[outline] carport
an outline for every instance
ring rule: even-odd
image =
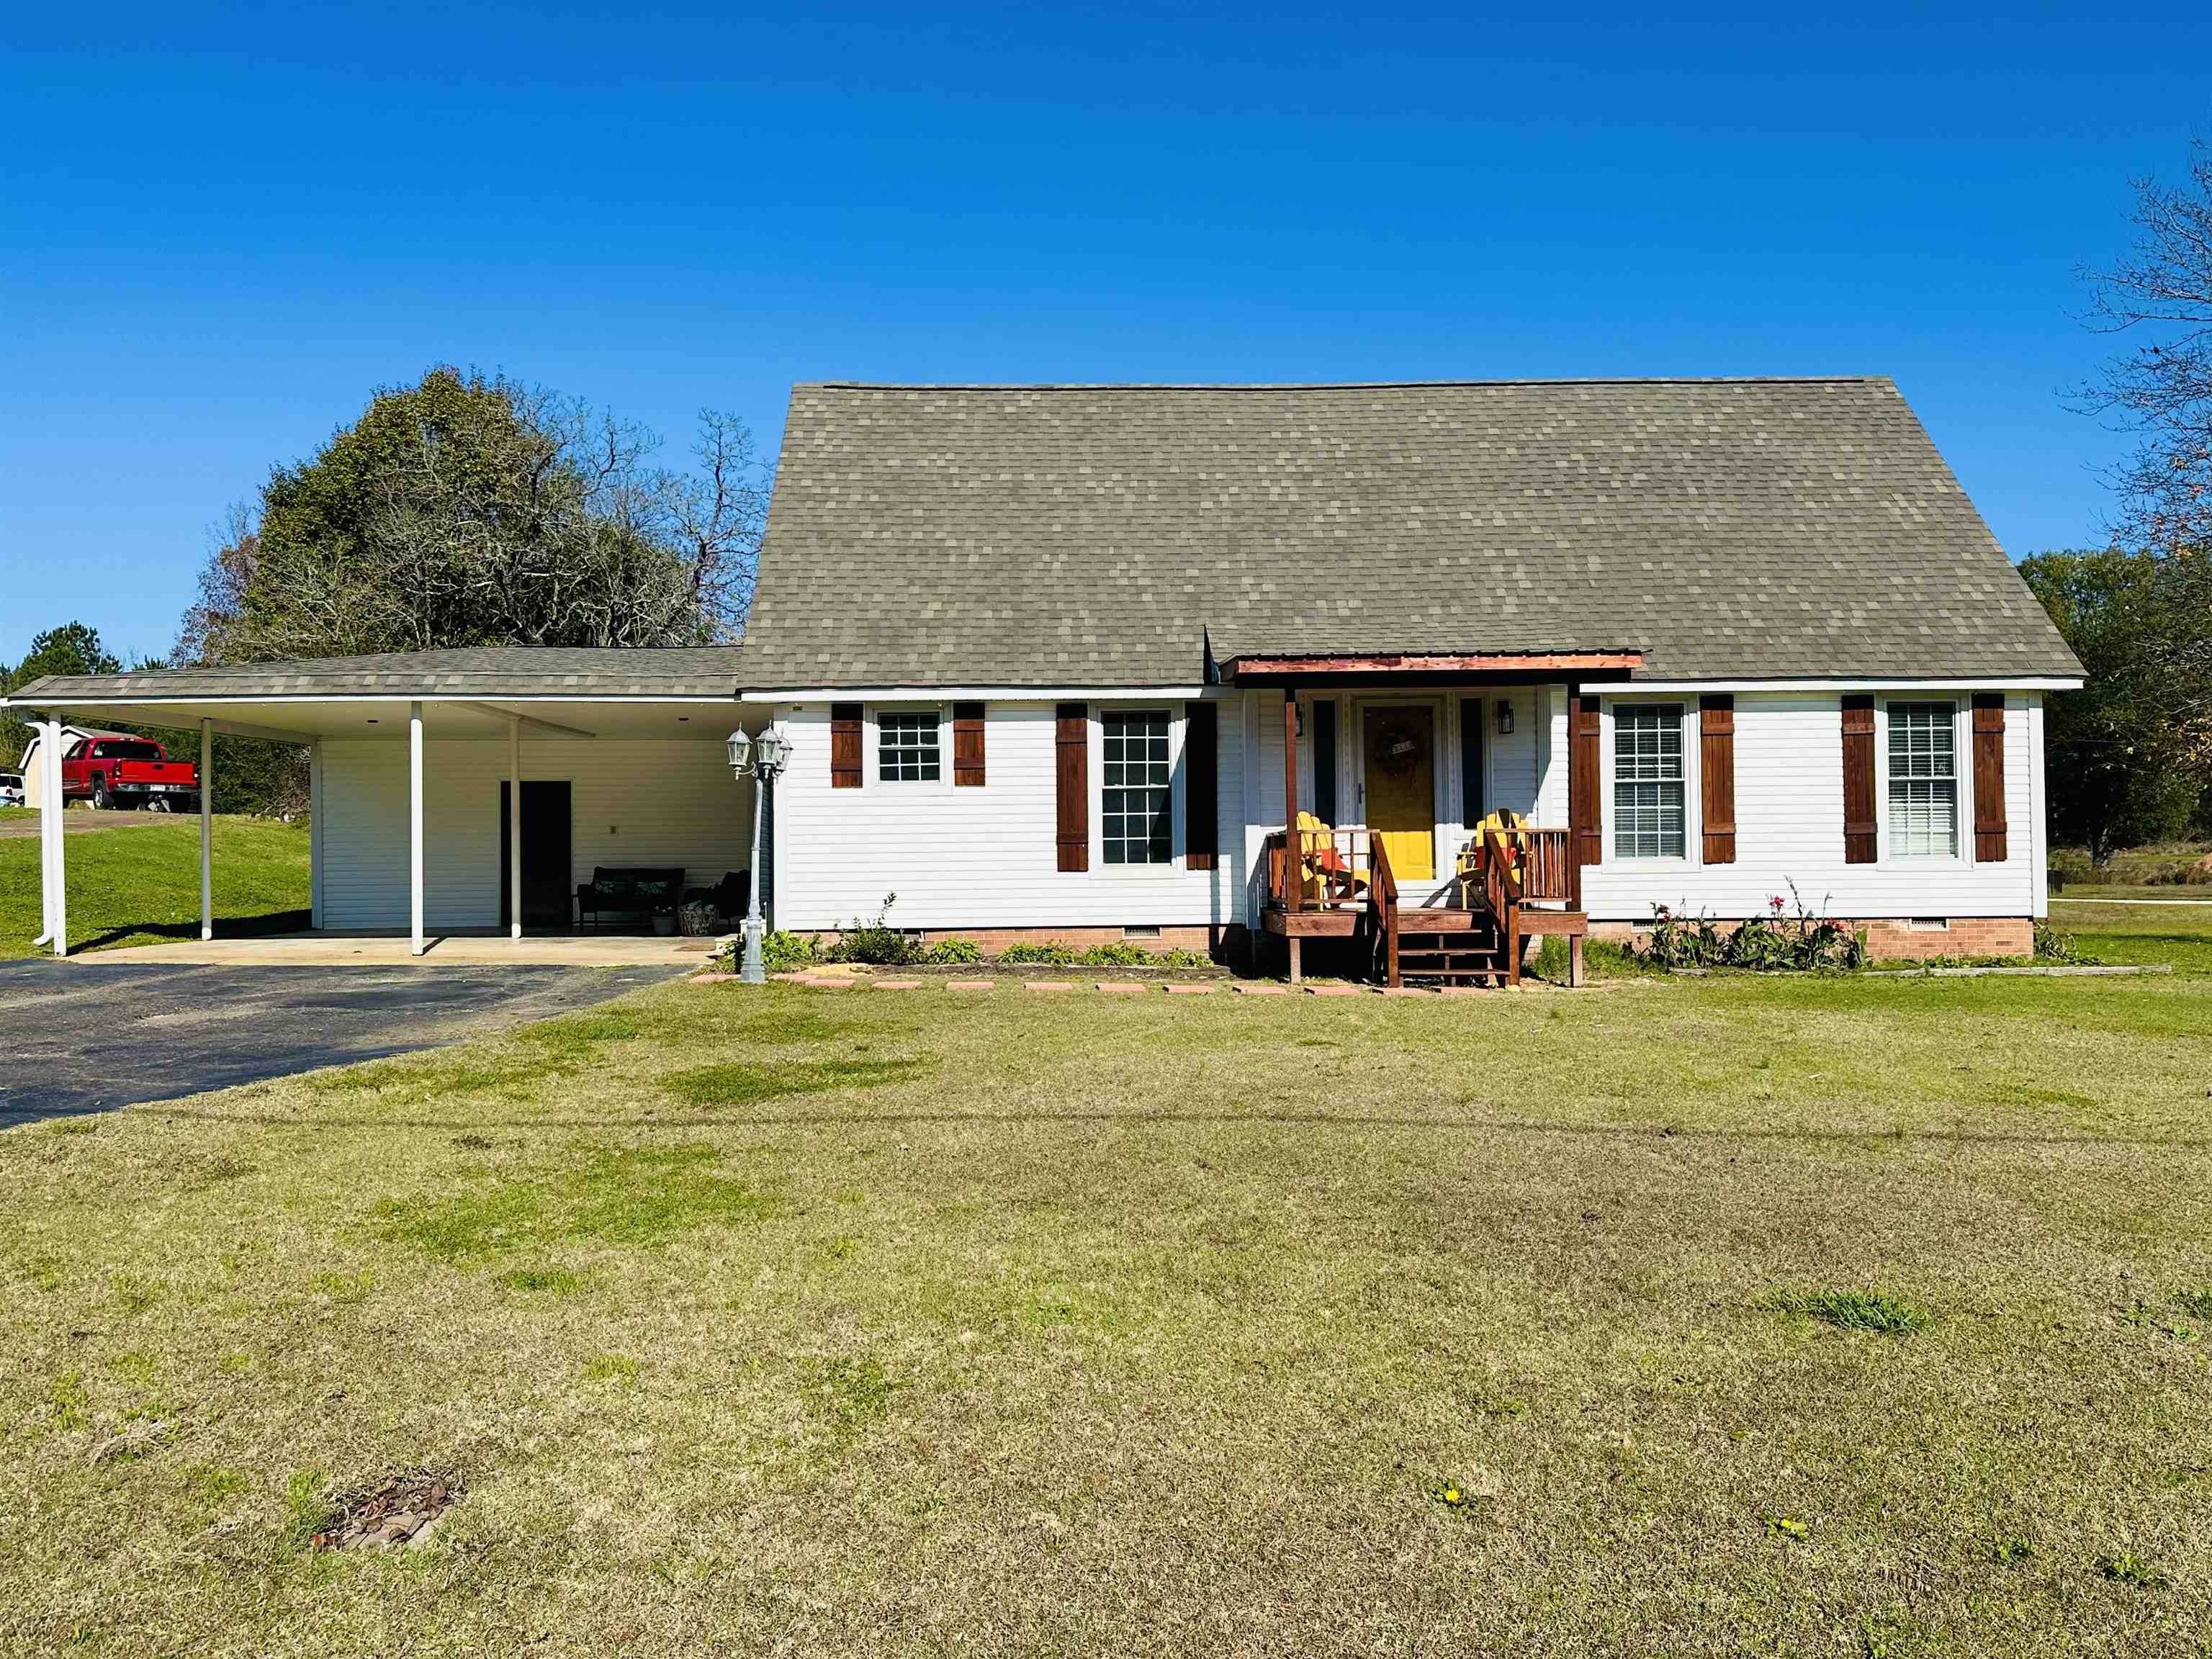
[[[436,934],[526,936],[526,871],[541,872],[535,931],[569,932],[567,893],[604,866],[675,869],[702,886],[748,864],[753,786],[729,775],[724,745],[732,727],[757,728],[766,711],[738,703],[739,647],[586,648],[508,647],[39,679],[5,700],[40,728],[42,932],[38,943],[65,956],[69,941],[59,731],[69,721],[149,725],[198,733],[202,940],[214,939],[214,736],[220,733],[303,745],[310,754],[312,925],[318,933],[400,936],[419,957]],[[562,915],[556,924],[544,907],[557,884]]]

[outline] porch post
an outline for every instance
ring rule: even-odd
[[[1302,896],[1302,847],[1297,836],[1297,711],[1295,686],[1285,690],[1283,731],[1283,748],[1285,775],[1285,909],[1297,911]],[[1295,965],[1297,946],[1292,945],[1292,959]]]
[[[1583,860],[1580,830],[1588,805],[1580,797],[1593,780],[1584,780],[1577,762],[1577,729],[1579,704],[1579,684],[1571,681],[1566,684],[1567,724],[1568,811],[1567,908],[1579,913],[1583,908]]]
[[[211,720],[204,718],[200,722],[200,750],[198,776],[199,836],[201,902],[201,937],[204,942],[212,939],[211,845],[211,799],[213,784]]]
[[[417,701],[410,702],[409,721],[410,935],[410,954],[418,957],[425,953],[423,811],[423,743],[422,704]]]
[[[61,751],[63,725],[58,717],[47,720],[40,745],[46,783],[42,793],[42,827],[48,841],[48,928],[52,954],[65,957],[68,946],[66,906],[66,864],[64,812],[65,806]]]
[[[509,867],[510,937],[520,940],[523,931],[520,914],[522,889],[520,816],[522,806],[521,727],[520,717],[509,716],[510,790],[507,854]]]

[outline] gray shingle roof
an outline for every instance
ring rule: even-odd
[[[141,671],[118,676],[45,677],[9,694],[17,703],[107,698],[331,696],[396,696],[433,693],[488,697],[638,695],[708,697],[732,697],[742,674],[742,647],[592,648],[547,647],[493,647],[295,660],[225,667]]]
[[[2072,676],[2080,670],[1891,381],[1875,378],[1262,386],[908,386],[819,383],[794,387],[747,643],[749,687],[1169,684],[1198,679],[1208,635],[1215,655],[1642,649],[1644,678]]]

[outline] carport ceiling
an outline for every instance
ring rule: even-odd
[[[425,697],[421,699],[426,741],[505,738],[510,714],[523,719],[525,740],[580,737],[721,743],[735,726],[757,726],[768,711],[727,698],[703,699],[631,697],[591,699]],[[334,696],[66,702],[46,706],[43,711],[79,723],[115,722],[190,729],[205,718],[223,733],[304,742],[322,739],[405,741],[409,729],[410,698]]]

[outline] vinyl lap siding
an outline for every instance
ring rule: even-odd
[[[1791,882],[1808,904],[1844,917],[2014,916],[2041,914],[2044,906],[2040,806],[2034,797],[2040,726],[2040,695],[2013,692],[2007,698],[2004,743],[2008,819],[2016,827],[2002,863],[1972,863],[1972,787],[1967,743],[1960,747],[1961,858],[1893,860],[1887,853],[1886,793],[1877,789],[1877,805],[1884,818],[1880,858],[1872,865],[1844,863],[1841,704],[1838,694],[1738,694],[1735,702],[1737,863],[1706,867],[1698,863],[1697,744],[1686,743],[1688,858],[1683,860],[1622,860],[1614,854],[1611,794],[1613,697],[1607,696],[1601,811],[1606,836],[1605,862],[1583,872],[1585,907],[1594,920],[1648,921],[1656,902],[1727,919],[1763,913],[1772,896],[1790,896]],[[1564,732],[1555,727],[1553,773],[1565,775]],[[1668,696],[1660,701],[1680,702],[1694,714],[1696,697]],[[1942,699],[1966,704],[1965,693]]]
[[[705,885],[745,866],[750,850],[751,789],[732,781],[720,744],[524,738],[524,779],[571,782],[571,886],[589,879],[594,866],[684,866],[688,884]],[[407,755],[404,742],[325,742],[320,763],[322,808],[318,822],[322,926],[335,929],[405,927],[409,917]],[[425,744],[425,924],[434,928],[494,927],[500,915],[499,796],[510,759],[503,740],[442,742],[434,738]]]
[[[1217,867],[1211,872],[1184,869],[1182,699],[1128,697],[1090,704],[1090,869],[1063,873],[1057,868],[1054,702],[991,702],[985,710],[985,785],[957,787],[951,783],[950,709],[945,710],[943,778],[933,783],[884,783],[877,775],[875,704],[865,708],[861,787],[830,789],[830,714],[823,702],[786,707],[776,714],[793,753],[776,792],[778,926],[823,930],[872,916],[893,892],[892,925],[926,929],[1224,924],[1243,920],[1247,851],[1241,841],[1244,795],[1243,723],[1236,700],[1222,703],[1218,742]],[[1108,866],[1100,857],[1098,793],[1103,778],[1097,717],[1105,707],[1168,708],[1174,718],[1175,864],[1158,866]]]

